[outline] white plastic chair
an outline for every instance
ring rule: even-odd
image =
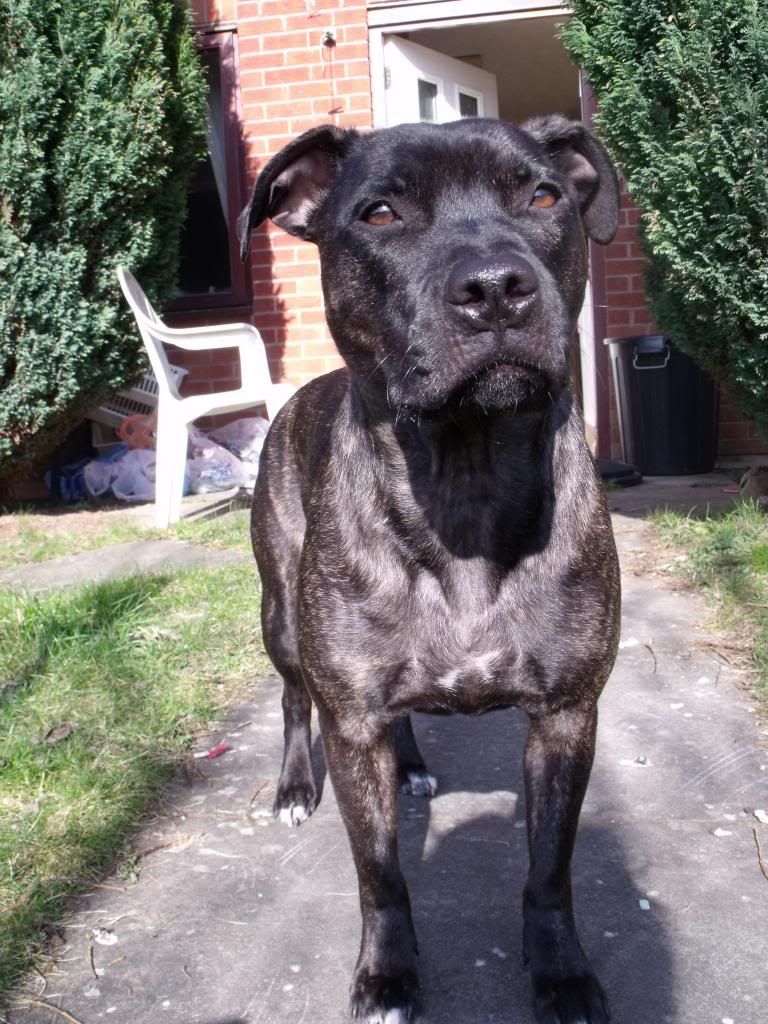
[[[179,520],[188,441],[187,426],[199,417],[242,410],[262,403],[266,406],[268,419],[272,419],[295,390],[290,384],[272,382],[263,343],[258,331],[250,324],[229,324],[179,329],[170,328],[160,319],[133,275],[121,266],[117,272],[121,287],[134,314],[159,386],[157,411],[158,417],[156,448],[155,523],[161,529]],[[239,348],[241,386],[236,389],[181,398],[163,344],[170,344],[186,350],[206,350],[224,348]]]

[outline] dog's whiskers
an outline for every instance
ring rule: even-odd
[[[369,380],[373,377],[376,372],[390,357],[390,355],[385,355],[374,367],[370,373],[365,379],[363,384],[367,384]]]
[[[401,385],[406,383],[405,382],[410,375],[410,374],[414,372],[421,363],[421,360],[416,361],[406,372],[402,379]]]
[[[407,347],[403,353],[400,364],[400,368],[402,368],[403,363],[408,354],[416,343],[412,341]]]

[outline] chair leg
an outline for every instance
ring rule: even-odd
[[[170,416],[163,416],[162,408],[159,413],[157,433],[155,525],[162,529],[179,520],[181,512],[181,504],[188,438],[186,424]]]

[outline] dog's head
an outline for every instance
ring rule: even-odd
[[[336,344],[363,389],[378,389],[391,406],[425,413],[445,408],[495,410],[541,407],[568,384],[569,352],[586,280],[586,237],[606,245],[616,232],[619,203],[617,176],[603,147],[582,124],[557,116],[534,120],[519,128],[503,121],[468,119],[443,125],[405,125],[363,134],[330,126],[310,130],[288,145],[264,167],[241,219],[242,255],[246,255],[250,230],[269,217],[285,231],[318,244],[327,317]]]

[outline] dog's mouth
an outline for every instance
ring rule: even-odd
[[[515,376],[531,376],[544,377],[544,370],[538,365],[515,357],[500,357],[486,363],[480,367],[472,371],[470,378],[462,387],[470,386],[478,381]]]
[[[453,417],[465,413],[493,414],[497,413],[534,410],[550,402],[561,387],[552,369],[516,356],[505,354],[471,367],[467,367],[452,380],[443,378],[439,372],[421,369],[420,373],[405,373],[409,380],[409,393],[398,395],[396,391],[390,392],[390,397],[395,399],[399,419],[404,416],[431,419],[445,415]]]
[[[506,357],[492,360],[473,370],[470,375],[450,391],[436,407],[454,411],[458,409],[477,410],[488,413],[516,409],[530,405],[533,400],[549,394],[552,388],[548,374],[540,367],[519,359]]]

